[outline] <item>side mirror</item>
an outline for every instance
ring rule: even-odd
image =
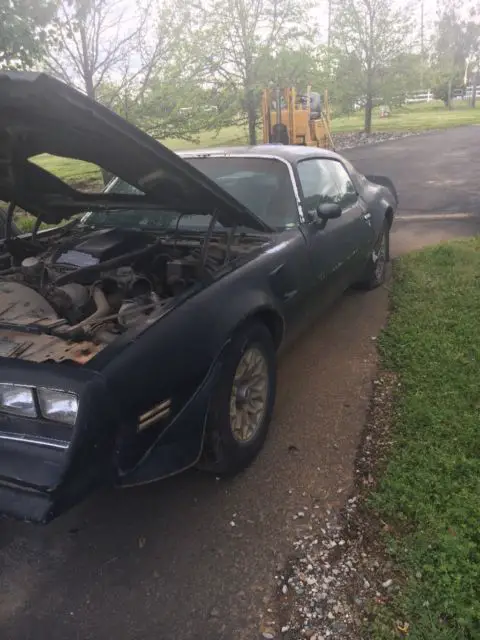
[[[342,213],[342,209],[340,205],[333,203],[321,203],[317,208],[317,215],[320,220],[325,221],[341,217]]]

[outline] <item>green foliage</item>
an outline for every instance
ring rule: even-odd
[[[223,91],[236,94],[241,111],[245,116],[248,123],[250,143],[256,142],[257,122],[261,91],[266,82],[283,78],[290,80],[292,76],[292,69],[296,66],[304,72],[307,55],[301,43],[306,42],[311,35],[311,29],[308,23],[307,15],[310,4],[300,0],[210,0],[202,4],[204,11],[203,32],[207,45],[205,49],[211,74],[211,80]],[[295,52],[287,63],[287,51]]]
[[[364,99],[366,104],[365,117],[365,131],[369,132],[371,128],[371,109],[376,100],[384,101],[390,97],[383,94],[396,85],[399,78],[412,72],[412,62],[408,57],[412,27],[408,12],[390,0],[343,0],[335,8],[332,29],[332,41],[334,46],[335,72],[335,82],[339,83],[338,89],[339,101],[344,107],[359,99]]]
[[[392,457],[377,493],[372,497],[372,506],[401,533],[389,543],[396,561],[405,573],[405,587],[394,606],[385,610],[378,618],[375,637],[392,637],[393,616],[409,622],[411,640],[480,638],[480,441],[479,437],[480,411],[480,335],[478,329],[478,314],[480,307],[480,238],[443,245],[402,258],[395,270],[392,300],[393,312],[380,344],[385,366],[398,372],[402,390],[395,417]]]
[[[259,71],[259,79],[261,87],[265,87],[272,85],[279,87],[294,87],[299,91],[305,91],[309,83],[317,80],[322,68],[322,61],[320,57],[319,52],[314,50],[311,46],[306,46],[296,49],[282,48],[274,54],[266,54],[261,61],[262,65]],[[323,86],[323,83],[315,82],[315,87]]]
[[[445,111],[441,102],[432,102],[427,104],[412,105],[398,109],[393,109],[391,117],[382,119],[375,109],[373,115],[373,126],[376,131],[423,131],[429,129],[439,129],[476,123],[480,123],[480,106],[475,110],[467,108],[466,104],[462,103],[453,111]],[[100,188],[102,183],[100,171],[94,165],[76,160],[43,155],[33,159],[39,164],[68,183],[87,190]],[[180,138],[175,136],[161,140],[167,147],[177,150],[188,149],[196,147],[231,146],[248,143],[248,135],[246,126],[234,125],[217,129],[217,127]],[[332,124],[333,133],[347,133],[361,130],[364,115],[360,112],[352,116],[334,117]]]
[[[28,69],[44,55],[46,47],[53,35],[51,24],[54,14],[54,4],[48,0],[0,0],[0,69],[21,70]]]
[[[461,74],[457,72],[456,74],[441,73],[437,75],[437,82],[432,88],[435,99],[442,101],[447,108],[449,106],[455,91],[465,88]]]
[[[54,0],[56,4],[56,41],[48,50],[44,63],[48,71],[68,84],[75,86],[95,100],[102,84],[111,82],[115,76],[121,79],[117,82],[123,87],[127,86],[137,74],[132,67],[132,56],[144,32],[146,17],[146,9],[139,10],[140,16],[136,17],[126,15],[128,8],[126,0]]]
[[[478,64],[480,52],[480,25],[476,14],[478,10],[472,9],[468,19],[464,18],[460,5],[454,2],[448,1],[440,10],[434,37],[434,43],[433,68],[436,74],[435,91],[436,96],[444,101],[446,107],[451,108],[452,104],[452,96],[455,89],[461,87],[464,83],[470,63]]]

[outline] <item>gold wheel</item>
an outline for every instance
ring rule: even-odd
[[[262,425],[266,412],[269,388],[268,364],[265,355],[258,347],[250,347],[243,354],[236,368],[230,398],[230,422],[232,433],[236,441],[243,443],[247,443],[253,439]]]

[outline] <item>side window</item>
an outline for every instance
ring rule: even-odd
[[[303,195],[304,205],[307,211],[315,210],[321,203],[340,203],[340,192],[336,182],[332,171],[328,167],[329,161],[320,158],[301,161],[297,166],[300,185]]]
[[[337,161],[328,160],[328,165],[332,172],[340,193],[340,199],[338,203],[343,209],[354,205],[357,200],[357,193],[354,185],[349,175],[343,165]]]
[[[349,175],[352,181],[358,192],[362,190],[366,185],[366,178],[362,174],[358,172],[352,164],[345,158],[343,158],[343,164]]]

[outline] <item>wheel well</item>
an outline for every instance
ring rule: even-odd
[[[389,226],[389,228],[391,228],[393,223],[393,210],[390,206],[386,211],[385,214],[385,218],[388,222]]]
[[[274,343],[275,349],[278,349],[282,341],[284,332],[284,323],[283,319],[279,313],[271,309],[262,309],[252,313],[246,320],[248,322],[260,322],[266,326],[272,337]],[[243,322],[241,326],[243,326]]]

